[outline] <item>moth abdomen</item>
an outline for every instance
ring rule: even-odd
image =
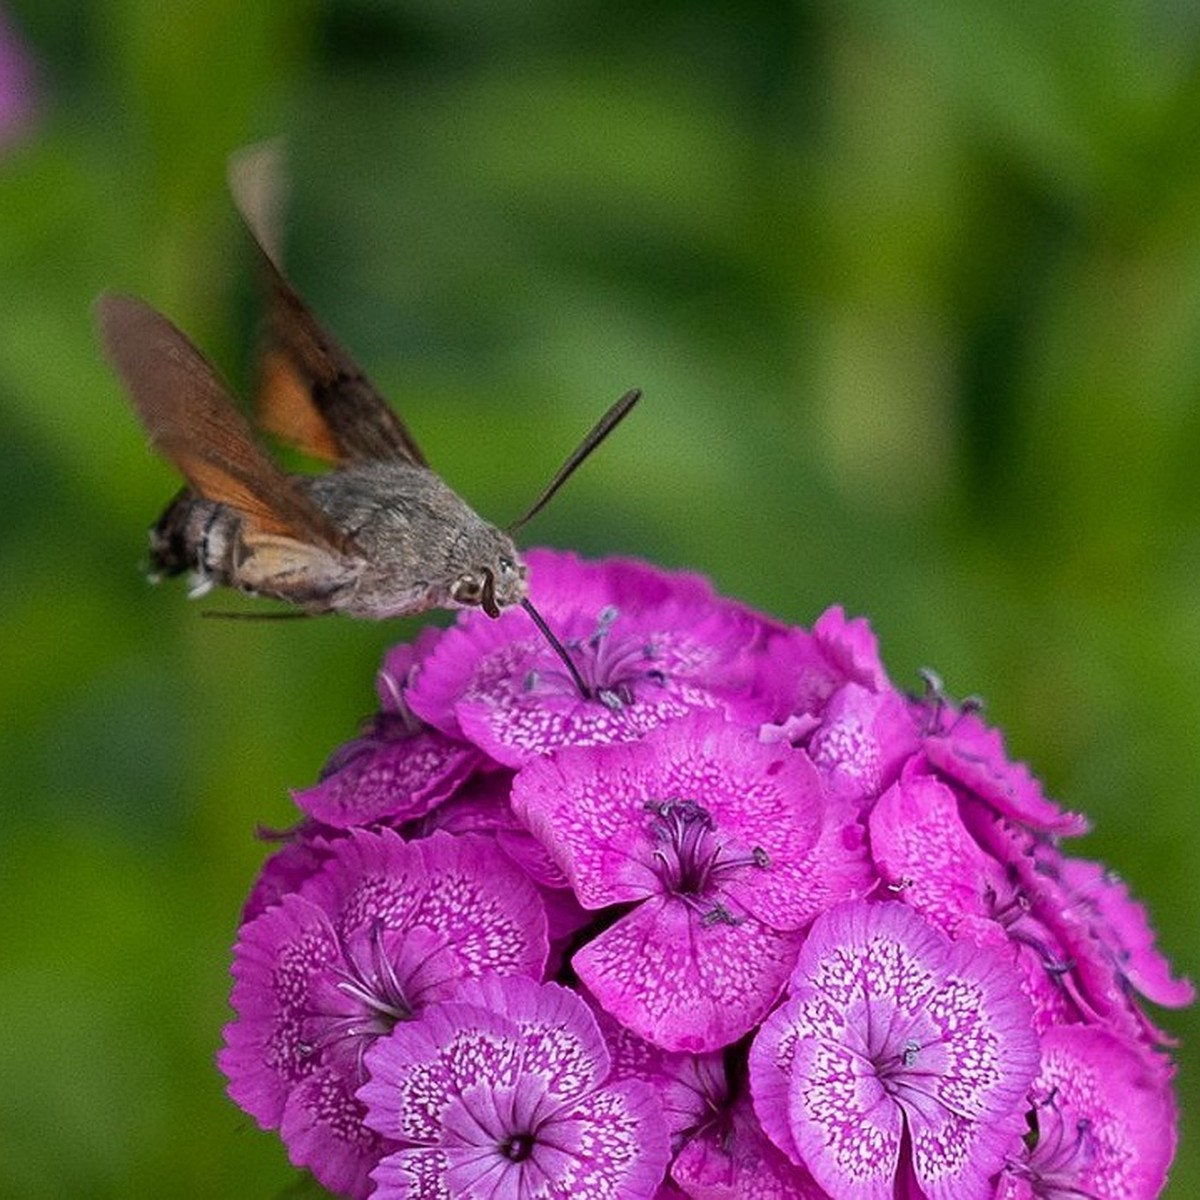
[[[178,493],[149,532],[151,575],[172,576],[192,572],[205,576],[223,578],[227,573],[231,526],[238,523],[238,517],[222,504],[204,499],[188,488]]]

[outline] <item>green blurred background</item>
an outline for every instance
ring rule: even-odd
[[[1013,0],[691,3],[681,0],[339,3],[4,0],[41,70],[37,120],[0,158],[0,795],[0,1196],[274,1196],[293,1178],[281,1148],[226,1101],[212,1060],[226,1014],[228,954],[241,902],[263,855],[254,826],[290,823],[289,786],[303,786],[373,704],[372,676],[382,650],[414,624],[206,622],[178,587],[147,588],[138,570],[145,528],[177,484],[146,443],[96,348],[88,306],[103,287],[135,291],[175,317],[238,383],[247,379],[254,310],[248,256],[223,184],[226,154],[249,140],[286,133],[294,169],[286,256],[298,286],[398,405],[434,463],[482,512],[503,523],[518,515],[593,418],[626,387],[643,386],[646,402],[526,537],[591,553],[629,553],[708,572],[723,590],[801,623],[836,601],[872,619],[897,682],[934,665],[954,693],[978,692],[1056,796],[1097,823],[1080,851],[1114,864],[1150,906],[1164,946],[1182,970],[1198,973],[1200,822],[1200,16],[1194,3]],[[1192,1013],[1160,1015],[1180,1038],[1184,1140],[1168,1195],[1200,1196],[1200,1021]]]

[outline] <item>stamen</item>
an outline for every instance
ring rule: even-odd
[[[618,609],[614,606],[610,605],[602,609],[597,618],[596,628],[587,641],[593,649],[598,649],[606,638],[612,626],[618,615]]]
[[[742,923],[742,919],[737,917],[721,902],[717,902],[712,907],[702,918],[702,925],[709,927],[719,924],[726,924],[732,926],[736,926]]]
[[[767,868],[770,857],[762,846],[756,846],[743,853],[731,853],[718,836],[716,825],[707,809],[690,798],[644,802],[643,809],[652,816],[649,832],[657,844],[651,852],[651,859],[666,894],[682,901],[699,914],[702,926],[709,927],[719,924],[738,925],[743,922],[720,899],[720,884],[723,877],[742,868]]]
[[[659,654],[658,647],[636,635],[621,636],[614,630],[621,611],[615,606],[606,606],[599,613],[592,631],[584,636],[559,639],[549,632],[544,620],[527,599],[522,604],[566,669],[566,673],[555,669],[529,669],[523,679],[524,690],[573,691],[586,700],[594,700],[612,712],[618,712],[637,703],[639,687],[644,681],[659,687],[667,686],[668,676],[659,666],[647,667]]]
[[[390,671],[383,669],[378,672],[376,677],[377,685],[387,692],[396,712],[407,712],[407,707],[401,685]]]
[[[1054,952],[1048,932],[1034,914],[1028,895],[1022,888],[1014,886],[1006,899],[995,887],[989,886],[983,893],[990,915],[1008,934],[1013,941],[1032,950],[1041,961],[1042,968],[1052,977],[1059,978],[1067,975],[1076,968],[1074,959],[1062,959]]]

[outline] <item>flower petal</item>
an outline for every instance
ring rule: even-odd
[[[904,904],[851,902],[836,907],[817,919],[800,953],[792,979],[793,994],[767,1022],[754,1045],[750,1065],[755,1104],[768,1134],[789,1154],[795,1149],[826,1191],[858,1200],[883,1200],[892,1197],[898,1170],[908,1169],[901,1156],[905,1126],[912,1144],[912,1169],[928,1200],[982,1200],[990,1195],[988,1184],[1024,1131],[1023,1098],[1037,1068],[1037,1041],[1032,1029],[1032,1012],[1014,964],[993,951],[964,942],[953,943]],[[786,1077],[786,1133],[781,1135],[784,1084]]]
[[[305,1026],[312,1008],[311,997],[322,978],[341,960],[341,945],[325,911],[293,893],[242,928],[234,951],[233,974],[236,980],[230,1002],[239,1016],[225,1028],[225,1047],[218,1053],[218,1064],[229,1080],[228,1094],[264,1128],[277,1128],[282,1117],[286,1098],[293,1087],[313,1070],[315,1064],[306,1047]]]
[[[373,738],[348,756],[348,761],[312,787],[292,791],[292,798],[307,815],[332,827],[342,829],[388,820],[397,822],[417,818],[454,793],[481,761],[475,748],[453,741],[437,731],[426,730],[385,738]]]
[[[1042,1064],[1034,1089],[1043,1099],[1038,1108],[1039,1144],[1030,1156],[1030,1167],[1048,1166],[1053,1178],[1077,1189],[1077,1193],[1134,1200],[1152,1200],[1164,1187],[1176,1140],[1176,1113],[1167,1075],[1143,1048],[1131,1046],[1104,1029],[1077,1025],[1052,1028],[1042,1038]]]
[[[358,1082],[340,1071],[319,1067],[289,1094],[280,1132],[293,1165],[308,1168],[320,1184],[334,1193],[362,1200],[372,1193],[370,1174],[384,1155],[393,1149],[392,1143],[364,1125],[365,1106],[353,1094]]]
[[[571,963],[581,979],[607,1011],[643,1038],[669,1050],[700,1052],[727,1046],[748,1032],[767,1012],[785,983],[794,961],[798,936],[777,933],[748,916],[736,925],[720,922],[706,924],[694,909],[681,900],[656,897],[636,908],[577,952]]]
[[[880,797],[868,817],[872,855],[883,880],[903,894],[904,901],[951,936],[965,916],[990,916],[984,900],[986,890],[1003,885],[1001,866],[985,854],[967,831],[959,816],[957,799],[947,785],[932,775],[906,770],[901,778]]]
[[[986,725],[976,714],[947,711],[940,718],[947,727],[926,737],[923,748],[930,762],[950,778],[972,792],[1002,815],[1034,829],[1064,836],[1077,836],[1088,831],[1088,823],[1080,814],[1065,812],[1044,794],[1041,785],[1024,763],[1009,760],[1001,733]]]

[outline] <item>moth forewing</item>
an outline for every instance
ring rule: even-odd
[[[198,493],[207,499],[227,504],[263,530],[320,545],[339,553],[353,554],[353,541],[336,527],[254,440],[250,426],[237,409],[211,366],[185,335],[163,315],[136,298],[109,293],[97,301],[97,317],[105,348],[127,389],[153,445],[175,463]]]

